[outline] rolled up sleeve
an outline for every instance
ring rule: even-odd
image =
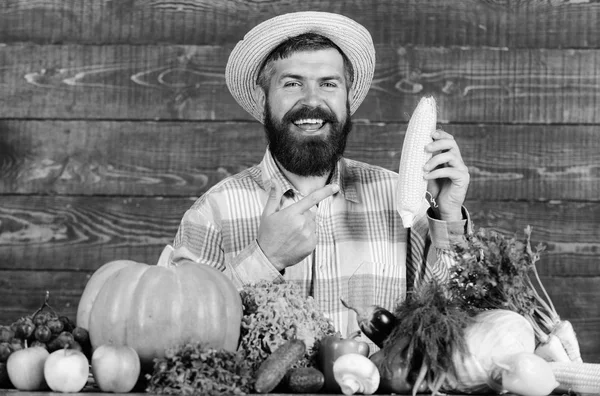
[[[470,216],[465,207],[462,207],[463,219],[455,221],[446,221],[435,219],[430,210],[427,213],[427,217],[429,226],[429,230],[433,246],[438,249],[444,250],[448,250],[457,245],[464,244],[466,241],[465,237],[472,232],[472,228]]]

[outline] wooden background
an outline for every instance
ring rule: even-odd
[[[600,362],[600,82],[600,2],[575,0],[405,0],[357,1],[211,0],[3,0],[0,4],[0,323],[7,324],[36,309],[49,289],[54,308],[74,318],[80,295],[91,273],[108,261],[125,258],[154,264],[163,246],[171,242],[183,213],[197,197],[222,178],[261,161],[265,145],[262,129],[230,96],[224,82],[224,67],[232,47],[254,25],[277,14],[304,9],[340,12],[359,21],[372,32],[378,56],[374,85],[355,116],[356,124],[346,155],[397,170],[404,128],[420,96],[433,93],[438,100],[440,126],[455,135],[473,177],[467,203],[476,226],[490,226],[508,235],[533,226],[533,240],[548,245],[538,270],[562,318],[571,320],[579,337],[585,362]]]

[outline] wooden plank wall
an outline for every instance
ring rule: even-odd
[[[321,10],[343,13],[359,21],[371,31],[378,51],[375,81],[367,99],[356,114],[356,125],[346,155],[397,170],[403,133],[409,114],[424,93],[438,97],[440,125],[455,135],[473,177],[467,202],[476,226],[489,226],[509,235],[531,224],[534,241],[548,245],[538,269],[561,316],[572,321],[580,340],[585,361],[600,363],[600,210],[598,192],[600,188],[600,7],[598,1],[508,0],[253,1],[247,0],[5,0],[0,5],[0,322],[6,324],[35,309],[48,289],[55,309],[73,317],[86,280],[102,263],[121,258],[154,264],[164,244],[171,242],[182,214],[194,200],[219,180],[261,160],[265,145],[262,129],[231,99],[224,82],[224,68],[230,50],[248,29],[271,16],[290,11]]]

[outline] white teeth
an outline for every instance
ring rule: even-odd
[[[323,124],[324,122],[323,120],[319,119],[302,119],[297,121],[294,123],[298,125],[301,124]]]

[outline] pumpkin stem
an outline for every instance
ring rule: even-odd
[[[167,244],[160,255],[157,264],[157,266],[170,267],[171,265],[171,258],[173,251],[174,253],[174,248],[170,245]]]

